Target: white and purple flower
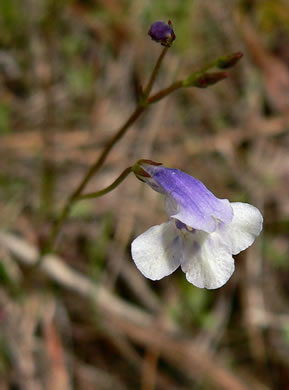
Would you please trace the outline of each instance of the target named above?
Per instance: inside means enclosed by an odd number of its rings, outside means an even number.
[[[177,169],[170,169],[142,159],[135,167],[134,171],[137,177],[149,184],[154,190],[166,195],[166,210],[169,217],[169,221],[160,225],[153,226],[134,240],[131,246],[132,257],[137,267],[144,276],[152,280],[158,280],[172,273],[180,266],[189,282],[200,288],[214,289],[220,287],[226,283],[234,272],[234,260],[232,256],[237,254],[250,246],[262,230],[263,219],[259,210],[250,204],[237,202],[230,203],[228,200],[215,197],[200,181]]]

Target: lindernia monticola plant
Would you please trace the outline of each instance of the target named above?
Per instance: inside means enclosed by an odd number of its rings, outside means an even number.
[[[169,218],[168,222],[152,227],[132,241],[131,249],[132,257],[137,267],[144,276],[152,280],[158,280],[171,274],[180,266],[185,273],[188,281],[199,288],[215,289],[224,285],[234,272],[234,260],[232,256],[237,254],[249,247],[262,230],[263,220],[261,213],[257,208],[247,203],[235,202],[230,203],[227,199],[219,199],[205,187],[203,183],[191,176],[177,169],[171,169],[149,160],[139,160],[132,169],[139,179],[145,182],[154,190],[165,195],[166,212]]]
[[[154,226],[134,240],[132,244],[132,256],[139,270],[149,279],[158,280],[172,273],[180,266],[185,273],[188,281],[198,287],[212,289],[220,287],[227,282],[234,270],[234,260],[232,256],[249,247],[262,229],[262,216],[256,207],[243,203],[231,203],[227,200],[217,198],[198,180],[176,169],[170,169],[148,160],[141,160],[131,167],[127,167],[110,185],[98,191],[84,193],[85,186],[104,164],[112,149],[125,135],[133,123],[151,106],[181,88],[207,88],[227,78],[229,74],[227,70],[237,64],[244,54],[239,51],[221,56],[189,74],[183,79],[174,81],[164,88],[154,93],[153,88],[158,74],[166,54],[176,39],[176,35],[171,21],[155,21],[151,26],[148,33],[152,40],[163,46],[146,84],[139,86],[138,100],[134,110],[107,141],[99,155],[83,176],[74,191],[69,195],[60,212],[54,221],[50,234],[41,251],[41,255],[38,265],[46,257],[42,256],[54,249],[59,235],[74,203],[83,199],[100,197],[114,190],[132,172],[156,191],[166,195],[166,209],[170,220],[158,226]]]

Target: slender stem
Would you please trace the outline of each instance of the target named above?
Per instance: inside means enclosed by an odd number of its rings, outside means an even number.
[[[123,137],[128,129],[138,118],[148,106],[160,100],[174,91],[184,86],[183,80],[175,82],[168,87],[160,91],[149,97],[149,96],[158,73],[163,59],[169,47],[164,47],[156,63],[144,92],[141,100],[125,123],[118,129],[114,136],[110,139],[97,160],[95,162],[88,170],[86,174],[73,193],[69,196],[52,229],[51,235],[46,246],[45,251],[48,251],[52,249],[63,224],[69,214],[71,207],[77,199],[82,199],[90,197],[95,197],[103,195],[113,189],[112,186],[115,184],[119,184],[118,179],[110,186],[108,188],[98,192],[81,196],[81,194],[86,185],[95,173],[101,168],[114,145]],[[217,60],[215,60],[194,73],[203,73],[216,65]]]
[[[144,90],[143,96],[143,100],[146,100],[149,95],[151,91],[156,78],[160,68],[162,61],[168,50],[168,47],[164,47],[158,59],[152,72],[149,80],[147,85]]]
[[[100,197],[108,193],[113,190],[128,176],[131,171],[131,168],[133,167],[127,167],[116,180],[110,185],[104,189],[99,191],[85,194],[81,195],[77,198],[77,200],[81,200],[86,199]]]
[[[127,130],[135,121],[141,114],[145,110],[146,106],[137,106],[135,110],[128,119],[123,125],[115,134],[107,144],[103,150],[99,157],[95,162],[89,169],[84,177],[75,190],[68,198],[52,229],[51,235],[49,239],[48,244],[44,250],[47,252],[53,249],[54,244],[64,222],[69,214],[70,210],[72,206],[79,196],[92,176],[100,169],[110,151],[116,143],[120,140]]]
[[[147,99],[147,103],[150,104],[151,104],[155,103],[171,93],[176,90],[182,87],[183,85],[183,81],[176,81],[168,87],[158,92]]]
[[[114,145],[123,137],[128,129],[138,118],[148,106],[150,102],[148,98],[154,83],[162,61],[168,49],[166,46],[162,51],[157,61],[143,95],[142,99],[136,107],[134,111],[127,120],[117,131],[114,136],[110,139],[98,158],[92,166],[88,170],[86,174],[72,194],[68,198],[64,206],[56,220],[46,246],[44,249],[44,253],[49,252],[54,246],[63,224],[68,216],[72,206],[79,198],[86,185],[95,173],[101,168]],[[170,92],[168,92],[162,96],[165,96]]]
[[[105,161],[109,153],[115,144],[121,139],[128,129],[136,120],[142,113],[145,110],[146,106],[137,106],[134,111],[128,119],[115,134],[109,141],[103,150],[99,157],[95,162],[89,169],[87,173],[79,185],[71,196],[72,199],[76,199],[85,187],[88,182],[91,178],[101,167]]]

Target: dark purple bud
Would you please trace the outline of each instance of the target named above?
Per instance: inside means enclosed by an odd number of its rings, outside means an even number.
[[[172,23],[170,21],[166,23],[162,21],[157,21],[152,24],[148,33],[152,39],[153,40],[160,43],[164,46],[170,47],[172,43],[175,39],[176,37],[174,31],[172,27]]]
[[[220,57],[216,62],[216,67],[220,68],[221,69],[225,69],[233,66],[243,57],[243,53],[241,52],[237,52],[224,56]]]
[[[218,82],[228,77],[228,73],[226,72],[221,72],[211,73],[207,72],[209,73],[195,73],[183,81],[183,86],[186,87],[192,87],[205,88]]]

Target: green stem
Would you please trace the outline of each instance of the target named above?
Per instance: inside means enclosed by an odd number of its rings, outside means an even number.
[[[99,170],[105,161],[109,153],[113,147],[124,135],[128,129],[136,120],[142,113],[145,110],[146,106],[137,106],[134,111],[128,119],[115,134],[110,140],[105,147],[99,157],[95,162],[89,169],[87,173],[79,185],[70,198],[75,199],[77,198],[93,175]]]
[[[162,51],[156,63],[144,92],[142,99],[136,107],[134,111],[127,120],[117,131],[113,137],[109,141],[96,161],[88,170],[86,174],[72,194],[68,198],[63,208],[57,218],[52,229],[52,231],[47,244],[42,253],[46,253],[53,249],[54,246],[63,224],[68,217],[71,207],[78,199],[82,199],[81,194],[87,184],[92,177],[102,166],[111,150],[124,135],[129,128],[139,117],[145,110],[151,102],[148,98],[156,78],[164,57],[168,49],[166,46]],[[162,91],[155,95],[158,101],[169,93],[168,87],[162,97],[158,97]]]
[[[62,226],[66,219],[69,214],[71,208],[74,203],[79,197],[88,182],[91,178],[101,167],[110,151],[116,143],[120,140],[127,130],[135,121],[141,114],[145,110],[146,106],[137,106],[135,110],[128,119],[119,130],[118,130],[105,147],[99,157],[95,162],[89,169],[86,174],[73,193],[69,197],[66,202],[53,227],[48,243],[44,251],[47,252],[53,249],[56,239],[60,231]]]
[[[79,196],[76,200],[80,200],[94,198],[100,197],[108,193],[113,190],[128,176],[131,171],[132,167],[127,167],[116,180],[110,185],[104,189],[99,191],[85,194]]]
[[[151,104],[155,103],[171,93],[180,88],[183,86],[183,81],[176,81],[168,87],[158,92],[147,99],[147,103],[150,104]]]
[[[164,47],[159,57],[151,74],[151,76],[145,89],[143,95],[143,100],[145,101],[149,95],[152,89],[153,85],[155,81],[161,65],[162,61],[168,50],[168,47]]]

